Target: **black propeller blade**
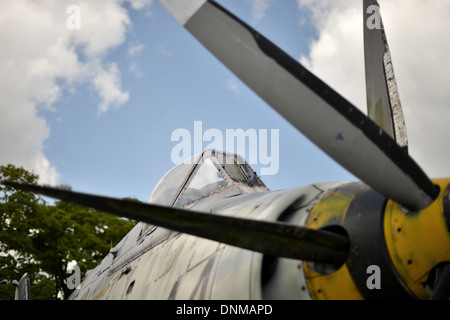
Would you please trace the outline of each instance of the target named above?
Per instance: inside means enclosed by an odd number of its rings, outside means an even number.
[[[276,46],[249,26],[215,2],[203,0],[187,1],[158,0],[162,5],[192,34],[222,62],[256,93],[301,132],[337,162],[374,189],[411,210],[419,210],[428,206],[438,194],[438,189],[408,154],[385,132],[369,118],[336,92]]]
[[[276,257],[282,257],[338,265],[345,262],[349,245],[349,241],[347,237],[321,230],[316,230],[280,223],[251,220],[205,213],[132,201],[80,193],[56,188],[6,181],[1,181],[4,185],[18,189],[37,193],[80,205],[89,207],[123,217],[156,225],[169,229],[197,236],[235,246],[259,252]]]

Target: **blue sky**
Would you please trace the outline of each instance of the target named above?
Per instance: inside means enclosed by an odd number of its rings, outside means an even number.
[[[107,61],[115,61],[122,72],[122,90],[129,92],[130,97],[126,104],[99,115],[97,106],[100,101],[88,86],[77,87],[75,94],[68,94],[55,104],[57,110],[44,113],[52,132],[47,142],[46,153],[61,173],[61,183],[72,185],[74,189],[120,197],[131,196],[145,201],[156,183],[174,164],[171,158],[171,150],[178,143],[171,140],[172,131],[182,127],[194,134],[194,121],[202,121],[204,131],[210,128],[218,128],[225,135],[226,129],[280,129],[279,170],[277,175],[261,177],[272,190],[332,179],[348,179],[349,175],[304,139],[302,135],[277,114],[220,63],[168,14],[156,1],[151,8],[152,16],[148,17],[143,11],[131,11],[130,17],[133,22],[133,30],[125,42],[106,57]],[[300,40],[313,34],[303,35],[299,23],[299,14],[294,1],[287,5],[279,2],[266,12],[266,16],[253,25],[294,57],[307,53],[307,43]],[[248,4],[244,1],[221,1],[241,18],[250,23],[254,21]],[[141,51],[132,56],[128,52],[132,46],[142,46]],[[233,91],[228,87],[233,84],[238,88]],[[253,169],[258,170],[259,165],[255,164]],[[130,68],[134,63],[137,69]]]
[[[32,47],[12,39],[3,30],[2,40],[10,44],[10,48],[24,46],[23,65],[32,67],[18,68],[22,54],[2,57],[2,72],[23,72],[30,81],[25,83],[26,98],[14,98],[7,82],[0,87],[4,94],[24,105],[23,114],[31,110],[30,123],[39,127],[27,133],[6,130],[8,126],[4,120],[0,146],[3,153],[0,164],[13,163],[42,174],[44,182],[68,184],[75,190],[117,197],[134,197],[145,202],[159,179],[174,166],[170,153],[177,143],[171,140],[171,134],[182,127],[194,134],[194,121],[202,121],[203,132],[211,128],[218,129],[225,135],[226,129],[279,129],[279,169],[276,175],[261,176],[268,187],[274,190],[325,181],[346,181],[356,179],[308,141],[233,75],[168,14],[157,1],[138,0],[102,2],[96,10],[112,10],[108,16],[94,16],[91,2],[75,1],[62,2],[57,8],[47,1],[39,2],[36,37],[44,37],[48,46],[34,52]],[[344,0],[335,2],[270,0],[261,1],[221,0],[221,4],[252,26],[296,59],[300,60],[359,107],[364,108],[364,87],[361,40],[362,30],[356,26],[362,21],[361,7]],[[446,104],[450,99],[443,89],[448,82],[443,71],[440,80],[432,89],[421,90],[423,94],[432,94],[437,100],[434,107],[442,113],[438,119],[432,117],[435,112],[420,113],[421,122],[413,114],[418,107],[411,107],[404,117],[412,123],[410,142],[417,146],[412,148],[413,157],[433,175],[450,175],[443,162],[425,163],[428,155],[434,153],[434,158],[443,158],[445,141],[422,140],[420,125],[428,124],[430,133],[440,137],[449,130],[442,121],[447,114]],[[420,12],[423,8],[406,8],[399,27],[395,28],[393,14],[388,14],[387,21],[392,25],[394,42],[390,42],[402,97],[402,91],[415,93],[418,83],[412,83],[408,71],[417,61],[403,58],[405,46],[411,46],[418,39],[402,37],[407,31],[406,21]],[[33,148],[45,165],[28,162],[32,154],[8,143],[14,137],[37,141]],[[66,30],[65,23],[69,15],[63,10],[70,4],[80,5],[80,30]],[[31,32],[22,22],[23,15],[9,24],[12,33],[29,39]],[[427,29],[449,28],[444,15],[435,19],[439,26],[426,22]],[[435,70],[448,70],[449,60],[445,56]],[[57,92],[43,97],[29,88],[33,85],[41,92]],[[420,99],[414,95],[405,99],[409,104],[420,103]],[[53,35],[52,24],[57,24],[62,31]],[[4,15],[15,11],[3,3]],[[29,8],[25,0],[16,5]],[[426,76],[430,69],[417,70]],[[261,165],[252,165],[259,174]],[[402,61],[397,69],[396,55]],[[0,111],[9,115],[5,106]],[[404,38],[411,43],[399,43]],[[328,24],[335,20],[335,28]]]

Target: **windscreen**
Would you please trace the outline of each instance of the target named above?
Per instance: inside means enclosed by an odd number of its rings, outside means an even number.
[[[206,158],[195,173],[180,198],[177,202],[176,206],[180,206],[213,193],[219,190],[227,185],[227,183],[219,172],[210,158]]]
[[[168,172],[158,183],[154,189],[149,199],[149,203],[165,205],[172,206],[175,200],[195,166],[197,155],[195,157],[188,159],[183,162],[179,164]]]

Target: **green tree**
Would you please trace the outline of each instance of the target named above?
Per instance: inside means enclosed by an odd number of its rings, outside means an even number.
[[[63,202],[57,202],[51,205],[46,203],[42,198],[32,194],[1,186],[0,193],[0,225],[1,229],[0,242],[0,280],[6,285],[0,285],[0,299],[11,299],[14,295],[14,288],[11,284],[12,280],[20,278],[23,273],[27,272],[30,278],[32,299],[48,299],[67,298],[71,293],[64,281],[71,275],[67,272],[68,263],[75,261],[83,274],[88,270],[95,267],[115,244],[120,241],[133,226],[133,222],[91,209]],[[0,166],[0,180],[6,179],[29,183],[37,183],[38,177],[22,169],[10,165],[5,167]]]
[[[32,257],[33,247],[32,239],[29,235],[31,230],[36,226],[39,219],[40,209],[43,204],[43,200],[39,197],[33,194],[24,192],[0,185],[0,212],[1,216],[0,223],[0,281],[3,283],[0,286],[0,298],[5,299],[11,299],[14,295],[14,288],[11,284],[14,279],[19,280],[22,274],[26,272],[31,275],[39,274],[39,266]],[[25,183],[36,183],[38,179],[37,175],[32,174],[21,168],[16,168],[11,165],[0,167],[0,180],[13,180]]]

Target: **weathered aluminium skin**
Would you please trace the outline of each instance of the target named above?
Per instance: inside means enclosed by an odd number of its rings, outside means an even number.
[[[300,260],[286,259],[280,258],[275,272],[267,276],[268,270],[264,270],[262,254],[175,232],[166,229],[139,223],[108,255],[99,266],[87,273],[80,289],[74,291],[70,299],[261,299],[310,299],[303,273]],[[208,212],[239,217],[244,215],[250,219],[276,221],[280,219],[303,226],[309,211],[324,192],[340,183],[328,183],[280,191],[243,194],[228,198],[219,199],[221,195],[216,195],[199,202],[194,209]]]

